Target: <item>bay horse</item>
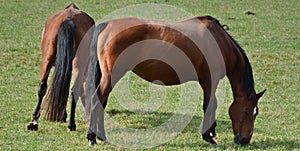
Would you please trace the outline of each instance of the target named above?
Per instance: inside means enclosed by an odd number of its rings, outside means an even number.
[[[204,115],[202,133],[202,138],[206,141],[212,144],[217,144],[213,138],[216,136],[215,128],[216,128],[215,114],[217,106],[217,100],[215,94],[219,80],[226,76],[229,79],[233,94],[234,99],[229,109],[229,113],[232,124],[235,144],[249,144],[251,138],[253,133],[255,119],[258,113],[258,100],[262,97],[266,90],[256,94],[254,87],[254,82],[251,64],[245,52],[240,46],[223,28],[217,19],[210,16],[200,16],[178,22],[167,22],[157,21],[135,18],[126,18],[113,20],[102,23],[95,28],[93,37],[91,41],[90,54],[90,60],[87,78],[87,86],[95,84],[98,92],[97,94],[104,109],[106,106],[108,97],[114,86],[127,71],[132,71],[143,79],[150,82],[161,81],[157,84],[170,85],[176,85],[190,81],[198,81],[204,93],[203,109]],[[91,123],[87,134],[87,138],[92,146],[96,143],[96,136],[105,141],[105,137],[97,135],[91,128]],[[196,76],[191,76],[192,70],[187,70],[189,64],[184,62],[184,57],[187,57],[192,66],[195,71]],[[185,55],[176,55],[178,52]],[[179,49],[172,49],[173,46]]]
[[[83,37],[93,32],[89,30],[94,28],[94,20],[86,13],[82,11],[73,3],[72,3],[63,10],[60,10],[53,13],[47,18],[42,34],[41,43],[42,55],[40,67],[40,82],[38,88],[38,102],[32,116],[32,120],[27,127],[30,130],[38,130],[38,120],[40,116],[40,111],[42,102],[47,90],[47,80],[52,66],[55,66],[48,92],[44,99],[46,108],[45,111],[45,116],[46,120],[64,122],[66,122],[66,107],[69,93],[72,71],[73,73],[74,83],[71,94],[71,113],[68,127],[71,131],[76,130],[75,117],[75,111],[76,103],[80,95],[83,105],[84,103],[84,95],[83,91],[85,78],[84,77],[85,69],[80,68],[80,64],[77,60],[88,60],[89,54],[89,36]],[[88,50],[85,53],[77,54],[76,53],[78,49]],[[78,59],[81,57],[87,57],[84,59]]]

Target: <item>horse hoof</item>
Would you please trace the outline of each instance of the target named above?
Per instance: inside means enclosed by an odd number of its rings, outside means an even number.
[[[203,140],[204,140],[215,146],[218,144],[214,141],[212,136],[210,136],[210,135],[208,132],[209,135],[205,134],[202,134],[202,136]]]
[[[105,140],[97,136],[97,137],[102,143],[104,145],[108,143],[107,139],[105,139]]]
[[[204,140],[208,142],[214,146],[217,146],[217,143],[212,139],[214,138],[204,138]]]
[[[38,130],[38,123],[34,121],[33,121],[29,123],[27,127],[27,129],[33,131],[33,130],[36,131]]]
[[[76,131],[76,125],[74,124],[70,125],[68,125],[68,129],[71,131]]]
[[[89,140],[89,146],[93,146],[97,145],[97,143],[95,139],[91,140]]]

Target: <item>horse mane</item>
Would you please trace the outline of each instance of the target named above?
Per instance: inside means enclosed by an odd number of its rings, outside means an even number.
[[[222,25],[218,20],[213,17],[209,16],[205,16],[206,19],[210,20],[215,23],[219,26],[221,27],[221,28],[231,40],[233,43],[238,49],[243,58],[245,65],[245,69],[243,74],[244,80],[243,78],[244,88],[247,92],[251,87],[254,87],[254,82],[252,68],[249,60],[245,52],[232,36],[224,29],[224,26],[228,26],[226,25]]]

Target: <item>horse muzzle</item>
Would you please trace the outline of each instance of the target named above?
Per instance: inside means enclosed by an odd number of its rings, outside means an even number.
[[[249,144],[250,140],[251,139],[244,136],[240,136],[239,134],[234,137],[234,142],[238,145],[245,145]]]

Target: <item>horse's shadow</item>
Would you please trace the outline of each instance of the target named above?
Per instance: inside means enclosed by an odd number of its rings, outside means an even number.
[[[158,126],[166,122],[173,116],[174,116],[174,113],[170,112],[153,112],[144,114],[144,113],[131,112],[127,110],[119,110],[111,109],[113,110],[104,111],[111,117],[112,117],[120,115],[127,117],[132,116],[136,114],[140,114],[141,117],[146,115],[146,114],[150,115],[142,118],[143,119],[139,118],[134,119],[130,122],[134,123],[135,122],[142,122],[144,126],[139,125],[137,126],[133,126],[130,128],[144,129]],[[176,114],[177,118],[177,119],[184,120],[190,120],[184,129],[183,132],[199,132],[200,126],[201,120],[202,122],[202,117],[198,115],[192,115]],[[230,125],[228,126],[232,125],[226,121],[217,121],[221,123],[221,125]]]
[[[250,144],[251,145],[246,145],[247,149],[264,149],[277,148],[296,149],[300,149],[300,142],[299,142],[292,140],[284,140],[278,139],[268,138],[265,140],[261,141],[257,141],[253,140]],[[139,126],[133,127],[131,128],[144,129],[151,127],[154,127],[159,125],[163,123],[169,119],[170,117],[174,115],[174,113],[168,112],[151,112],[153,113],[148,113],[146,114],[151,114],[153,116],[147,116],[147,118],[143,118],[142,122],[148,126]],[[184,129],[181,133],[198,133],[199,135],[199,139],[197,140],[201,141],[200,128],[201,130],[200,125],[203,117],[197,114],[193,116],[193,117],[189,123]],[[226,133],[231,132],[231,121],[229,120],[223,120],[217,119],[217,131],[218,135],[224,135],[221,133]],[[200,143],[196,141],[197,142],[193,141],[194,142],[179,142],[173,143],[171,142],[165,145],[177,147],[202,147],[208,147],[212,145],[208,143],[203,144],[205,145],[203,146],[199,146]],[[132,116],[137,113],[132,112],[125,110],[118,110],[112,109],[105,112],[110,116],[113,117],[122,114],[124,114],[124,116]],[[243,146],[239,146],[234,144],[233,142],[229,144],[222,144],[220,141],[217,147],[217,148],[222,149],[227,149],[228,147],[229,146],[234,148],[245,147]],[[183,119],[188,118],[188,115],[182,115],[184,114],[180,115],[182,120]],[[136,121],[131,121],[134,122]]]
[[[266,140],[258,142],[254,141],[255,142],[251,143],[251,148],[256,149],[262,149],[279,148],[285,148],[287,150],[291,150],[300,149],[300,143],[299,141],[291,140],[283,140],[279,139],[267,138]]]
[[[229,148],[238,150],[239,149],[245,147],[245,149],[250,150],[260,150],[275,149],[279,149],[279,148],[287,150],[298,150],[300,149],[300,145],[299,141],[291,140],[284,140],[269,138],[266,139],[268,140],[260,141],[254,141],[252,142],[248,145],[244,145],[242,146],[234,144],[233,142],[231,143],[222,144],[221,142],[218,142],[217,149],[225,150]],[[180,142],[172,143],[172,142],[167,144],[168,146],[172,146],[181,148],[188,147],[192,147],[198,146],[199,148],[204,147],[202,148],[211,147],[209,146],[214,147],[210,144],[208,143],[203,144],[200,146],[198,142],[186,143],[188,142]]]

